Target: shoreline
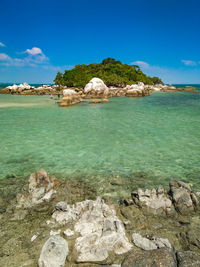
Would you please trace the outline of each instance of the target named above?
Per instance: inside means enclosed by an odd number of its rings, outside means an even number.
[[[108,200],[100,198],[90,186],[73,180],[67,181],[49,176],[43,169],[38,172],[31,174],[29,179],[20,180],[20,188],[5,202],[6,191],[0,199],[1,247],[0,265],[10,267],[16,265],[32,267],[36,265],[40,266],[51,259],[51,263],[62,260],[61,266],[98,266],[102,264],[124,266],[132,266],[139,263],[142,267],[149,262],[168,266],[199,266],[200,260],[200,245],[198,240],[200,215],[199,206],[200,192],[191,190],[190,186],[180,181],[170,181],[170,190],[166,190],[160,187],[156,189],[146,190],[139,189],[132,192],[128,198],[120,200],[118,204]],[[47,252],[45,248],[55,241],[62,256],[57,257],[57,252],[51,249]],[[10,186],[6,187],[7,192],[13,192],[12,188],[16,185],[10,177]]]

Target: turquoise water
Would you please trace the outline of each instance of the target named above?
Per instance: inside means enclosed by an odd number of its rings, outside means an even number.
[[[123,97],[110,99],[110,104],[91,104],[84,102],[78,105],[66,108],[60,108],[47,96],[28,96],[0,95],[0,178],[14,176],[18,177],[27,176],[32,172],[44,168],[51,174],[60,177],[81,179],[96,187],[98,194],[115,197],[125,196],[138,186],[149,187],[160,185],[166,186],[171,179],[179,179],[190,182],[196,187],[200,187],[200,94],[184,93],[180,92],[170,93],[163,93],[159,92],[143,98],[129,98]]]

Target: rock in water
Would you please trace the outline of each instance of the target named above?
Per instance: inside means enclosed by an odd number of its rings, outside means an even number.
[[[60,102],[60,107],[64,107],[74,105],[80,103],[82,101],[79,94],[73,90],[69,89],[65,89],[63,92],[63,96],[64,96],[62,99],[61,104]]]
[[[68,248],[68,244],[66,240],[58,235],[54,235],[56,236],[52,236],[47,240],[42,249],[38,263],[38,267],[62,267],[65,265],[65,261],[69,251]]]

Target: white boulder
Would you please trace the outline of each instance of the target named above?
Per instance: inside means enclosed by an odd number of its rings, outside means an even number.
[[[84,94],[85,92],[86,94],[92,91],[97,92],[99,92],[108,93],[109,89],[108,88],[101,79],[97,78],[92,78],[94,79],[91,79],[89,83],[85,86],[84,90]]]
[[[66,89],[64,90],[63,91],[63,95],[66,96],[77,95],[77,92],[71,89]]]
[[[152,250],[161,248],[165,247],[171,249],[172,247],[168,239],[164,238],[161,238],[153,237],[152,240],[149,239],[141,236],[141,235],[137,233],[133,233],[132,238],[133,243],[138,247],[144,250]]]
[[[66,259],[66,256],[67,258],[69,252],[68,245],[67,241],[63,238],[58,235],[53,235],[47,240],[42,249],[38,263],[38,267],[64,267]]]

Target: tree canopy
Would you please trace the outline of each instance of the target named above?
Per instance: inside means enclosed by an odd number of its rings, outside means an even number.
[[[111,58],[106,58],[100,63],[94,63],[87,65],[83,64],[81,65],[76,65],[73,69],[65,71],[64,74],[58,72],[55,78],[54,82],[59,85],[65,85],[69,87],[84,87],[92,78],[96,77],[102,79],[107,86],[115,86],[119,87],[124,86],[128,84],[134,84],[138,82],[142,82],[146,84],[152,85],[158,83],[162,83],[161,79],[157,77],[152,78],[148,76],[143,73],[139,66],[135,65],[122,64],[121,62]]]

